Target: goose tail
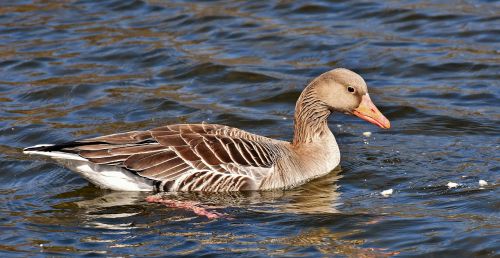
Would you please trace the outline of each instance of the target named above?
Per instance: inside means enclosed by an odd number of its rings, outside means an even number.
[[[62,165],[77,173],[93,184],[101,188],[119,191],[154,191],[154,181],[140,176],[124,168],[117,166],[102,164],[97,164],[92,162],[87,159],[80,156],[76,153],[64,152],[59,150],[65,147],[69,147],[70,142],[64,146],[51,144],[42,144],[29,147],[22,150],[24,154],[47,156],[53,159]]]

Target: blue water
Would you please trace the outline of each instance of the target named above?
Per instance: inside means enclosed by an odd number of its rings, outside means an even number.
[[[0,256],[229,256],[381,257],[385,256],[462,257],[492,257],[500,255],[499,179],[500,117],[500,3],[493,1],[310,1],[306,3],[287,1],[235,1],[230,3],[213,1],[0,1]],[[211,220],[188,211],[144,202],[147,193],[112,192],[96,188],[74,173],[45,159],[23,155],[22,147],[172,124],[206,122],[230,125],[274,138],[291,140],[294,103],[303,88],[313,77],[336,67],[345,67],[360,73],[367,81],[372,99],[393,124],[391,130],[382,130],[356,118],[336,113],[329,123],[339,143],[342,154],[341,169],[294,190],[237,194],[172,194],[169,198],[198,202],[228,217]],[[390,188],[395,191],[386,198],[379,193]],[[488,185],[480,186],[478,180],[487,180]],[[460,185],[449,189],[449,181]]]

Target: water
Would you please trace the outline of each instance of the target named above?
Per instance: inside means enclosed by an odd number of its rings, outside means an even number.
[[[294,3],[290,1],[207,2],[161,1],[27,1],[1,1],[0,7],[0,256],[64,255],[89,256],[239,255],[244,256],[345,256],[349,257],[412,256],[500,256],[499,196],[500,96],[500,5],[493,1],[426,1],[355,1]],[[113,192],[97,189],[75,174],[44,159],[22,155],[22,147],[177,123],[195,123],[203,121],[229,125],[272,137],[291,140],[294,103],[306,83],[319,74],[335,67],[347,67],[361,74],[369,84],[372,99],[393,124],[391,130],[382,130],[356,118],[338,114],[331,118],[330,125],[337,137],[342,153],[341,170],[294,190],[246,194],[178,194],[170,198],[200,202],[229,217],[211,220],[187,211],[144,202],[147,194]],[[392,196],[382,197],[380,191],[394,189]],[[457,188],[447,188],[448,181],[460,184]],[[481,188],[477,182],[482,179],[490,184]],[[362,135],[367,131],[373,132],[370,138]]]

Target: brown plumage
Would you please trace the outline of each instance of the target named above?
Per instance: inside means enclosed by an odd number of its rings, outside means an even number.
[[[346,69],[335,69],[320,76],[314,80],[305,88],[296,105],[294,138],[292,142],[280,141],[257,135],[236,128],[213,124],[185,124],[169,125],[142,131],[137,131],[101,136],[60,145],[36,146],[25,149],[25,152],[51,156],[80,173],[92,182],[102,187],[120,190],[198,191],[225,191],[281,189],[293,187],[330,172],[339,164],[340,155],[336,141],[327,124],[327,119],[332,111],[351,113],[385,128],[389,128],[389,123],[370,101],[364,80],[358,75]],[[112,172],[108,175],[106,171],[118,172],[122,173],[114,179]]]

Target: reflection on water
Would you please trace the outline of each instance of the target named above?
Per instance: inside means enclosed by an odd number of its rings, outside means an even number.
[[[498,27],[500,5],[490,1],[463,1],[452,4],[446,1],[338,1],[334,2],[246,1],[225,2],[133,0],[85,1],[26,1],[0,3],[0,199],[0,253],[4,256],[41,254],[52,256],[71,255],[127,256],[131,255],[240,255],[381,257],[393,255],[448,256],[495,256],[499,253],[497,203],[500,140]],[[78,176],[42,158],[36,159],[21,154],[22,147],[137,129],[145,129],[171,123],[197,123],[202,121],[230,125],[275,138],[290,140],[294,103],[307,81],[333,67],[347,67],[363,75],[370,87],[371,96],[393,125],[392,130],[382,131],[362,121],[339,114],[333,116],[330,123],[342,150],[342,169],[294,190],[230,194],[183,193],[166,195],[172,199],[198,202],[230,217],[210,220],[188,211],[145,202],[146,193],[109,192],[95,188]],[[391,197],[382,197],[380,191],[394,189]],[[457,188],[447,188],[447,182],[459,183]],[[479,186],[478,180],[487,180],[488,186]]]
[[[162,231],[166,224],[175,224],[192,223],[200,225],[210,224],[215,222],[203,222],[189,210],[177,209],[168,209],[160,205],[144,210],[144,199],[149,193],[137,192],[115,192],[105,191],[97,195],[89,195],[89,199],[58,204],[53,207],[59,212],[42,212],[43,216],[34,216],[27,219],[33,223],[57,225],[66,220],[68,227],[75,219],[72,215],[77,214],[76,220],[80,223],[79,227],[92,231],[99,230],[104,230],[106,236],[97,236],[87,237],[82,241],[86,243],[104,243],[113,247],[138,247],[139,244],[117,244],[116,237],[120,235],[124,236],[138,234],[152,234],[147,230],[143,231],[144,227],[158,227],[162,236],[187,238],[183,241],[200,241],[200,249],[206,245],[223,244],[237,244],[229,250],[240,253],[250,250],[259,251],[264,249],[249,247],[255,244],[250,241],[256,237],[255,233],[234,237],[229,233],[222,235],[200,231],[195,226],[193,230],[177,232],[172,230]],[[336,171],[321,180],[316,180],[304,186],[292,191],[278,191],[235,193],[162,193],[163,198],[185,201],[195,200],[205,206],[226,212],[226,216],[218,220],[230,222],[243,227],[252,227],[248,224],[239,222],[237,217],[248,216],[241,213],[248,213],[252,216],[264,217],[269,216],[290,216],[291,214],[315,216],[334,216],[340,212],[335,207],[341,205],[338,201],[339,196],[336,183],[339,178]],[[280,249],[272,250],[267,250],[269,255],[278,255],[292,251],[295,247],[306,248],[317,245],[319,253],[328,254],[336,253],[356,257],[389,256],[396,253],[377,248],[364,248],[359,245],[363,243],[357,240],[345,240],[344,238],[359,231],[345,232],[333,232],[327,227],[321,227],[298,232],[297,234],[263,240],[262,245],[280,245]],[[58,197],[77,195],[85,196],[87,191],[96,190],[91,187],[87,187],[64,193]],[[141,222],[142,218],[153,213],[161,215],[172,213],[154,222]],[[368,219],[365,223],[377,223],[377,218]],[[192,250],[179,252],[178,254],[189,254]],[[53,251],[54,247],[50,246],[43,249]],[[103,250],[94,250],[98,253],[107,253]],[[59,217],[61,212],[65,213],[64,217]],[[178,248],[174,244],[169,248]],[[114,237],[109,239],[107,235]],[[67,248],[60,246],[56,248]]]
[[[336,174],[340,171],[334,171],[329,175],[311,182],[292,191],[277,191],[213,193],[160,193],[156,195],[166,199],[182,201],[195,201],[215,209],[244,208],[255,212],[311,214],[331,214],[340,213],[335,207],[341,205],[338,201],[339,195],[337,182],[340,177]],[[130,205],[134,205],[142,203],[148,194],[137,192],[115,192],[111,191],[92,199],[72,202],[72,205],[76,204],[78,208],[85,210],[92,217],[99,217],[102,215],[103,218],[124,217],[135,215],[135,213],[115,213],[111,214],[105,213],[95,213],[100,210],[116,208]]]

